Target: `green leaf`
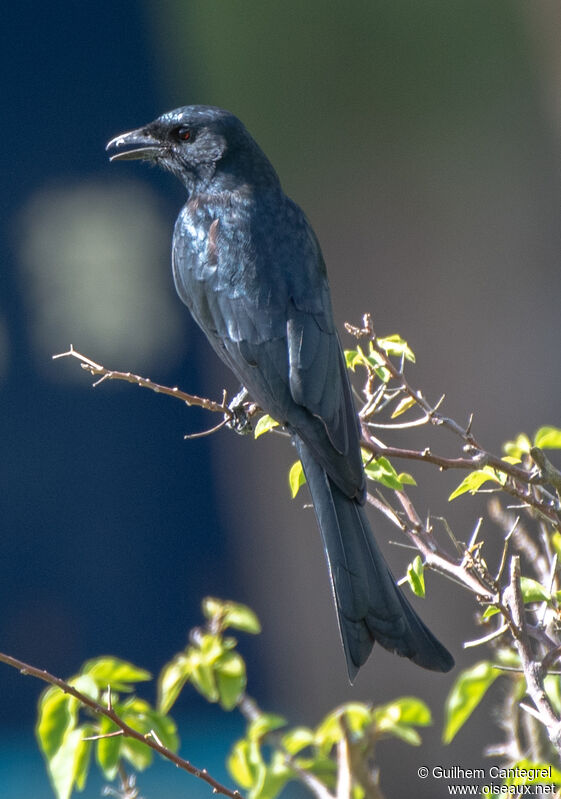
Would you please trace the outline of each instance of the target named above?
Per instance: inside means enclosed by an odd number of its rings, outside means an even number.
[[[289,754],[294,755],[314,743],[314,733],[310,728],[304,727],[295,727],[283,735],[281,741],[284,748]]]
[[[151,765],[153,758],[154,751],[145,743],[136,739],[130,738],[125,738],[122,743],[121,752],[121,756],[129,762],[138,771],[143,771]]]
[[[416,481],[412,475],[403,471],[402,473],[399,473],[398,478],[402,485],[411,485],[415,486],[417,485]]]
[[[62,745],[66,735],[75,727],[77,716],[77,700],[64,693],[60,688],[52,686],[46,689],[40,697],[38,709],[38,722],[36,728],[36,734],[40,748],[47,760],[50,760]]]
[[[158,682],[158,707],[162,713],[166,713],[172,707],[184,686],[191,676],[192,670],[192,660],[183,653],[180,653],[164,666],[160,674]]]
[[[294,499],[297,495],[300,488],[306,481],[302,465],[300,460],[296,460],[291,467],[289,473],[289,484],[292,498]]]
[[[524,603],[549,601],[552,597],[543,585],[531,578],[521,577],[520,582],[520,586],[522,596]]]
[[[422,598],[426,597],[425,596],[424,566],[421,558],[418,554],[409,565],[407,571],[407,579],[414,594]]]
[[[372,454],[363,449],[362,452],[364,467],[367,478],[376,481],[389,488],[395,490],[402,490],[403,486],[396,471],[388,459],[383,456],[379,456],[373,459]]]
[[[92,678],[99,687],[104,688],[110,685],[112,689],[116,691],[129,692],[133,690],[131,683],[150,680],[152,677],[151,673],[128,662],[112,656],[103,656],[87,661],[83,666],[81,670],[81,674],[87,674]]]
[[[219,695],[215,680],[214,671],[211,665],[204,662],[201,658],[198,652],[193,652],[191,656],[192,662],[191,682],[194,686],[208,701],[213,703],[219,701]]]
[[[356,366],[362,363],[362,359],[359,355],[358,350],[345,350],[344,352],[346,368],[354,372],[356,368]]]
[[[236,652],[225,652],[215,664],[215,675],[219,696],[219,700],[222,707],[226,710],[231,710],[238,705],[246,686],[246,672],[245,663],[242,657]]]
[[[61,745],[56,752],[48,761],[48,771],[53,788],[58,799],[69,799],[74,785],[82,767],[85,755],[84,749],[90,746],[90,742],[83,741],[83,729],[78,728],[68,731]]]
[[[251,722],[248,726],[247,735],[248,739],[259,741],[267,734],[286,725],[287,723],[286,719],[280,715],[267,713],[261,713],[258,718]]]
[[[91,756],[93,749],[93,742],[84,739],[94,735],[97,731],[92,724],[83,725],[79,728],[82,734],[82,746],[77,748],[74,766],[74,778],[76,786],[79,791],[83,790],[86,784],[88,774],[91,761]]]
[[[406,696],[397,699],[385,706],[385,712],[393,715],[398,722],[420,726],[428,726],[432,724],[432,719],[430,710],[426,703],[415,697]]]
[[[535,446],[541,449],[561,449],[561,429],[551,426],[543,426],[535,433],[534,440],[534,446]]]
[[[500,609],[493,605],[488,605],[485,609],[481,616],[481,620],[486,620],[499,613],[500,613]]]
[[[416,400],[410,396],[406,396],[399,402],[394,410],[391,415],[391,418],[395,418],[399,416],[405,412],[412,407],[416,405]]]
[[[261,627],[257,615],[247,606],[241,603],[226,600],[222,600],[214,597],[206,597],[202,603],[202,608],[204,616],[210,621],[219,624],[221,631],[229,627],[248,633],[256,634],[261,632]],[[225,640],[223,646],[227,646]]]
[[[259,783],[250,794],[251,799],[274,799],[279,794],[286,784],[293,776],[293,772],[287,765],[281,752],[275,752],[272,757],[271,764],[265,768],[262,778]]]
[[[447,499],[450,501],[467,492],[475,494],[485,482],[491,481],[503,485],[507,476],[503,473],[497,471],[491,467],[486,466],[482,469],[473,471],[466,476],[459,485]]]
[[[225,611],[223,619],[223,628],[233,628],[251,634],[257,634],[261,632],[261,626],[257,616],[249,607],[241,603],[227,602],[225,605]]]
[[[397,334],[394,334],[383,338],[377,338],[376,341],[379,348],[383,350],[389,355],[401,357],[403,355],[407,361],[415,362],[415,355],[408,345],[406,341]]]
[[[398,738],[411,745],[420,745],[422,739],[414,726],[429,726],[432,722],[431,714],[427,704],[414,697],[403,697],[381,707],[375,709],[373,715],[378,730]]]
[[[507,455],[522,459],[522,455],[529,454],[532,445],[529,438],[526,434],[522,433],[517,436],[516,440],[504,442],[503,449]]]
[[[110,737],[103,737],[96,741],[96,760],[105,777],[108,781],[112,781],[117,775],[122,743],[124,739],[122,735],[113,735]],[[99,725],[99,735],[107,735],[120,730],[111,720],[106,717],[101,717]]]
[[[268,432],[278,426],[280,424],[270,416],[267,413],[260,417],[260,418],[255,426],[254,433],[255,439]]]
[[[243,789],[247,790],[252,787],[256,778],[256,767],[250,756],[250,743],[244,739],[240,739],[233,747],[227,759],[227,767],[232,777]]]
[[[555,531],[551,537],[551,542],[554,549],[557,555],[559,560],[561,560],[561,534],[559,531]]]
[[[316,729],[314,734],[316,744],[320,749],[320,754],[327,755],[335,744],[339,742],[343,735],[343,731],[340,720],[342,715],[345,715],[346,722],[352,732],[358,735],[362,735],[364,728],[372,723],[372,713],[370,708],[365,703],[347,703],[340,706],[327,715]]]
[[[170,751],[176,752],[179,747],[179,739],[177,731],[177,727],[173,719],[153,709],[149,709],[145,715],[149,728],[148,732],[153,730],[163,745],[167,747]]]
[[[221,634],[203,633],[198,642],[198,651],[197,655],[201,663],[208,665],[214,664],[223,654],[225,650],[223,639]],[[190,651],[192,656],[196,651],[192,648]]]
[[[94,701],[98,701],[101,692],[94,678],[88,674],[81,674],[76,677],[72,678],[68,681],[74,688]],[[104,685],[105,689],[108,686]]]
[[[473,666],[463,671],[459,676],[448,695],[445,706],[445,726],[443,734],[443,743],[450,743],[480,702],[490,686],[501,673],[488,661],[480,661]]]

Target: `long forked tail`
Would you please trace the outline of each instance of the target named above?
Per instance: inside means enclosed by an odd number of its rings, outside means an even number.
[[[353,681],[359,669],[366,661],[375,642],[426,669],[447,672],[455,665],[452,656],[423,623],[397,585],[374,538],[364,510],[356,501],[346,496],[331,480],[304,443],[295,436],[295,441],[302,463],[311,494],[325,549],[349,678]]]

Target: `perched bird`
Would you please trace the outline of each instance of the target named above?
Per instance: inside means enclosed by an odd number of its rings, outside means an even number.
[[[176,290],[215,350],[262,409],[287,428],[300,456],[323,540],[350,681],[370,654],[374,642],[428,669],[445,672],[452,668],[454,659],[422,622],[398,587],[375,541],[364,510],[365,482],[359,443],[359,427],[344,360],[334,322],[326,270],[319,243],[302,210],[284,193],[274,168],[239,119],[226,110],[194,104],[164,114],[146,126],[114,137],[106,147],[117,151],[110,160],[144,159],[170,170],[185,186],[188,198],[177,219],[173,235],[172,264]]]

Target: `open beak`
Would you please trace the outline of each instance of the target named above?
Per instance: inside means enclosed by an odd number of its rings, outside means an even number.
[[[106,151],[114,148],[119,149],[125,147],[132,148],[115,153],[110,157],[110,161],[121,160],[150,160],[155,158],[162,152],[162,144],[144,128],[140,128],[117,136],[109,141],[106,147]]]

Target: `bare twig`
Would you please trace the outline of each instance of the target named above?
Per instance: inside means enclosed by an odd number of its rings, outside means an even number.
[[[105,707],[92,699],[63,680],[51,674],[47,671],[39,669],[6,654],[0,652],[0,661],[18,670],[23,674],[32,676],[42,681],[59,688],[65,693],[74,697],[83,705],[91,709],[95,714],[109,718],[119,729],[125,737],[134,738],[151,748],[183,770],[204,781],[212,788],[214,793],[218,793],[233,799],[243,799],[239,791],[229,789],[211,776],[206,769],[199,769],[166,747],[152,735],[144,735],[131,727],[123,721],[111,707]]]
[[[52,356],[54,360],[64,357],[73,357],[80,361],[81,366],[93,376],[101,377],[94,383],[94,387],[106,380],[118,380],[128,382],[151,390],[155,392],[176,398],[181,400],[189,406],[196,406],[208,411],[225,414],[229,418],[233,418],[233,411],[228,407],[225,393],[221,402],[217,402],[206,398],[202,398],[185,392],[176,387],[169,387],[156,383],[149,379],[129,372],[124,372],[108,369],[76,351],[71,345],[69,351]]]

